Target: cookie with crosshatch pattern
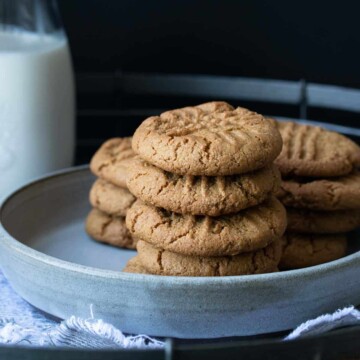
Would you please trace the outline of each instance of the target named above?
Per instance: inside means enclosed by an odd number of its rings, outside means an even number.
[[[215,256],[234,255],[263,248],[282,236],[286,228],[286,212],[284,207],[275,197],[271,197],[259,205],[246,209],[234,214],[215,217],[178,214],[146,204],[138,199],[128,211],[126,218],[126,225],[133,236],[148,242],[157,247],[185,255],[198,256]]]
[[[318,234],[324,234],[345,233],[354,230],[360,226],[360,210],[348,210],[326,211],[316,211],[304,209],[287,208],[287,215],[288,223],[287,230],[299,233]]]
[[[126,174],[128,166],[131,165],[132,160],[135,155],[131,146],[132,137],[128,137],[126,138],[112,138],[103,143],[91,159],[90,166],[91,171],[97,176],[117,186],[126,188]]]
[[[346,236],[341,234],[323,235],[286,233],[282,239],[282,254],[279,266],[280,270],[291,269],[295,269],[318,265],[324,263],[338,259],[346,255],[347,247],[347,241]]]
[[[116,186],[106,181],[101,179],[97,179],[93,185],[90,191],[89,199],[92,206],[110,215],[117,216],[126,216],[127,211],[135,201],[136,199],[127,189]]]
[[[118,217],[109,215],[97,209],[92,209],[89,214],[86,220],[86,232],[94,239],[100,242],[106,243],[118,247],[128,248],[131,249],[135,249],[136,245],[136,241],[131,235],[126,226],[124,217]]]
[[[289,207],[331,211],[340,210],[360,209],[360,172],[356,171],[346,176],[323,179],[306,178],[283,179],[280,189],[276,195],[284,205]]]
[[[281,255],[281,243],[279,238],[265,248],[252,252],[231,256],[206,257],[190,256],[183,255],[157,248],[152,245],[140,240],[138,241],[137,248],[139,261],[142,267],[151,274],[159,275],[180,276],[221,276],[244,275],[267,273],[277,271]]]
[[[348,138],[338,133],[327,130],[318,126],[306,125],[294,122],[285,122],[273,120],[281,134],[283,142],[283,148],[275,163],[279,168],[282,176],[322,177],[334,177],[347,175],[360,166],[360,147],[354,142]]]
[[[280,174],[274,164],[253,172],[239,175],[210,177],[205,176],[178,175],[163,170],[137,158],[128,170],[127,184],[130,191],[137,197],[145,202],[177,213],[216,216],[233,213],[258,204],[262,202],[279,188],[281,180]]]
[[[211,102],[196,106],[167,111],[158,116],[153,116],[145,120],[134,133],[132,145],[135,152],[148,162],[164,170],[181,175],[199,175],[212,176],[242,174],[262,168],[269,164],[280,154],[282,143],[280,134],[273,122],[266,119],[261,115],[244,108],[233,108],[229,104],[222,102]]]

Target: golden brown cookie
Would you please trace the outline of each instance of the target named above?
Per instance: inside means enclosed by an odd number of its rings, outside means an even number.
[[[303,235],[291,233],[286,233],[282,240],[283,248],[281,260],[279,266],[280,269],[295,269],[318,265],[324,263],[338,259],[346,255],[347,247],[347,238],[343,235]]]
[[[270,163],[279,155],[282,145],[281,136],[272,122],[267,120],[261,115],[243,108],[232,109],[227,103],[208,103],[202,105],[174,110],[163,113],[159,116],[154,116],[147,119],[139,126],[133,137],[133,149],[146,161],[164,170],[182,175],[202,175],[211,176],[230,175],[246,173],[262,168]],[[227,106],[231,110],[226,110]]]
[[[213,256],[234,255],[263,248],[282,236],[286,227],[286,210],[277,199],[273,197],[255,207],[249,208],[235,214],[217,217],[186,215],[182,215],[149,205],[137,200],[129,210],[126,219],[127,226],[133,236],[146,241],[158,247],[181,254],[199,256]]]
[[[128,261],[124,269],[122,270],[123,272],[141,274],[150,274],[142,265],[140,261],[138,256],[135,256]]]
[[[115,138],[107,140],[94,155],[90,163],[90,170],[97,176],[117,186],[126,188],[126,171],[132,160],[135,155],[131,147],[131,137],[126,138]]]
[[[360,209],[360,172],[356,172],[343,177],[323,179],[295,179],[283,180],[279,192],[276,194],[283,204],[289,207],[313,209],[314,210],[325,210],[330,211],[337,210]]]
[[[278,191],[281,180],[279,170],[273,165],[271,165],[251,173],[240,175],[211,177],[203,176],[178,175],[167,172],[140,159],[136,159],[132,165],[128,170],[128,179],[127,184],[130,191],[137,197],[147,203],[178,213],[187,214],[216,216],[233,213],[258,204],[265,200],[270,194]]]
[[[148,271],[153,274],[175,276],[220,276],[243,275],[267,273],[276,271],[281,257],[281,241],[277,240],[263,249],[234,256],[207,257],[187,256],[164,250],[155,247],[143,241],[139,240],[137,245],[138,255],[141,265]]]
[[[281,153],[275,162],[283,175],[314,177],[329,177],[346,175],[350,173],[355,169],[360,166],[360,147],[355,143],[341,134],[324,129],[320,127],[301,124],[293,122],[276,122],[283,139],[283,147]]]
[[[116,186],[102,179],[98,179],[93,185],[90,192],[90,196],[89,196],[91,205],[96,208],[107,214],[115,216],[126,216],[127,211],[136,199],[127,189]]]
[[[92,209],[87,218],[86,223],[86,230],[89,235],[96,240],[102,242],[118,247],[122,247],[131,249],[135,249],[136,245],[136,240],[132,238],[132,237],[125,225],[125,218],[121,217],[115,217],[108,215],[97,209]]]
[[[287,230],[292,232],[314,234],[324,234],[343,233],[351,231],[360,226],[360,210],[349,210],[327,211],[316,211],[304,209],[287,208],[287,215],[288,223]]]

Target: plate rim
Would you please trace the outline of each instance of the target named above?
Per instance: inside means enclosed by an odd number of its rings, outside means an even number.
[[[229,285],[241,283],[267,283],[276,281],[293,280],[297,278],[311,277],[315,274],[320,275],[332,271],[336,271],[340,268],[354,264],[360,260],[360,250],[339,259],[319,265],[313,266],[307,268],[283,271],[273,273],[215,277],[197,277],[175,276],[163,276],[147,274],[136,274],[119,271],[103,269],[79,264],[65,260],[59,259],[36,250],[16,239],[5,229],[1,221],[4,209],[11,200],[20,193],[30,188],[43,182],[53,181],[55,178],[72,175],[83,172],[89,172],[89,165],[87,164],[63,169],[49,173],[30,181],[4,197],[0,203],[0,246],[5,246],[9,251],[13,251],[19,255],[40,263],[83,275],[107,279],[139,281],[144,281],[148,282],[152,281],[159,282],[159,279],[164,284],[183,286],[186,285]]]

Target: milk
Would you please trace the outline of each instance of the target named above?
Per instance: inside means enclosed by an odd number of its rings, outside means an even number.
[[[54,170],[70,166],[73,158],[74,140],[74,91],[72,69],[68,45],[64,36],[38,35],[34,33],[0,31],[0,198],[21,185],[33,178]]]

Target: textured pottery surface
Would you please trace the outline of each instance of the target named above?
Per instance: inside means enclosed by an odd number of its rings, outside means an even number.
[[[64,318],[75,315],[87,318],[93,315],[113,324],[125,332],[184,338],[210,338],[241,335],[251,335],[291,329],[308,319],[350,304],[360,304],[360,272],[359,233],[352,234],[349,255],[342,259],[323,265],[305,269],[271,274],[216,278],[187,278],[164,277],[123,273],[120,271],[134,252],[115,248],[94,242],[84,232],[84,220],[89,210],[88,193],[94,178],[85,166],[61,172],[34,182],[16,192],[4,202],[0,212],[0,266],[16,291],[31,304],[57,317]]]

